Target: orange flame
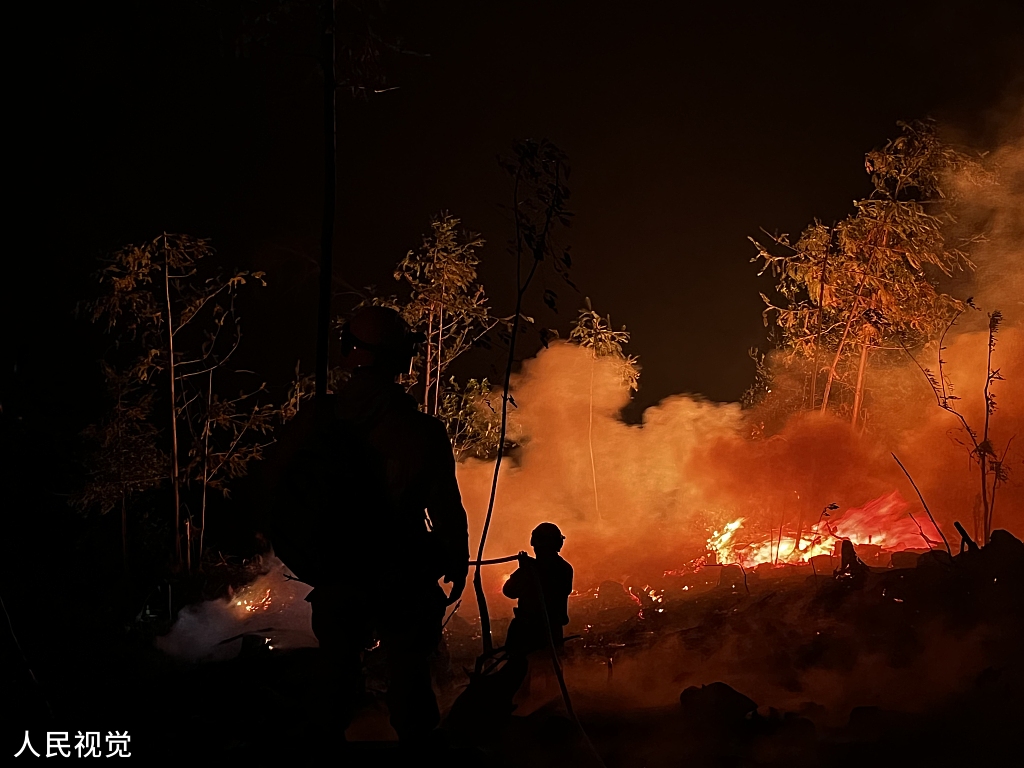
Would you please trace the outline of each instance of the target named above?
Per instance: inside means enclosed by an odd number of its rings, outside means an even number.
[[[707,550],[716,554],[719,563],[754,567],[761,564],[796,564],[809,562],[812,557],[832,554],[837,541],[848,538],[856,545],[874,544],[892,552],[912,547],[931,546],[936,542],[928,537],[910,512],[910,505],[902,499],[898,491],[894,491],[848,511],[838,519],[826,518],[829,513],[825,510],[817,522],[801,532],[783,525],[768,537],[743,543],[742,529],[746,518],[739,518],[714,531],[707,541]]]

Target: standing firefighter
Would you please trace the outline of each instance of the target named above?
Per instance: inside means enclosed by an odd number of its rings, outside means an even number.
[[[320,643],[334,697],[329,718],[335,728],[349,725],[362,695],[361,652],[379,639],[386,658],[389,681],[387,698],[391,722],[401,741],[416,742],[427,738],[439,723],[439,712],[431,684],[429,659],[440,639],[444,609],[459,598],[465,586],[469,560],[467,519],[457,483],[452,449],[442,422],[417,410],[416,402],[395,381],[407,369],[422,335],[412,333],[397,312],[380,306],[359,309],[342,331],[342,357],[353,375],[336,395],[323,399],[295,430],[297,448],[290,451],[277,496],[274,532],[275,551],[297,576],[315,586],[310,596],[313,630]],[[437,582],[442,578],[453,586],[447,596]]]
[[[514,609],[514,617],[509,626],[506,642],[506,649],[510,656],[524,656],[534,651],[547,648],[552,641],[556,647],[561,646],[563,639],[563,627],[568,624],[567,605],[573,582],[573,568],[559,555],[565,539],[558,526],[546,521],[532,531],[531,542],[536,558],[531,558],[522,551],[519,556],[520,567],[506,580],[502,591],[506,597],[518,599],[518,607]]]
[[[506,663],[500,674],[505,695],[511,700],[526,681],[526,691],[530,689],[530,655],[538,651],[560,651],[563,643],[563,627],[568,624],[567,605],[573,582],[573,568],[559,555],[565,538],[556,524],[545,522],[537,526],[532,533],[531,541],[536,557],[531,559],[525,552],[519,552],[519,568],[506,580],[502,592],[507,597],[519,600],[508,628],[505,646],[507,657]]]

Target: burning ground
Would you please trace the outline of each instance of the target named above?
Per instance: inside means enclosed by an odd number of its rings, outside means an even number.
[[[564,669],[576,712],[606,766],[757,765],[961,764],[992,759],[1012,743],[1024,674],[1018,646],[1024,624],[1024,543],[999,530],[986,548],[949,557],[944,550],[895,558],[889,567],[856,568],[845,574],[814,573],[809,566],[761,566],[745,573],[735,566],[701,566],[662,577],[656,584],[625,585],[609,580],[570,599],[571,620]],[[288,616],[304,616],[304,603],[291,600],[293,587],[279,564],[230,599],[195,609],[163,643],[169,651],[182,636],[196,639],[198,623],[236,634],[210,647],[231,648],[234,660],[187,666],[171,673],[183,691],[200,690],[180,746],[262,764],[292,757],[298,744],[313,745],[322,701],[316,697],[317,654],[289,645]],[[536,659],[529,694],[518,696],[515,716],[477,723],[453,716],[446,725],[456,742],[475,747],[452,758],[452,765],[591,765],[583,739],[566,715],[544,658]],[[379,648],[367,653],[368,694],[366,711],[349,730],[355,764],[402,765],[401,755],[380,742],[393,739],[382,702],[383,662]],[[437,657],[435,675],[445,712],[465,687],[463,672],[479,651],[478,625],[457,614],[446,626],[444,652]],[[165,673],[137,683],[134,702],[144,702],[151,716],[174,716],[174,700],[162,694]]]
[[[797,413],[771,438],[751,441],[749,415],[734,404],[719,404],[680,394],[645,412],[643,425],[627,425],[617,416],[629,397],[612,360],[595,359],[576,346],[555,343],[526,363],[512,390],[518,405],[513,422],[523,448],[502,470],[495,508],[496,527],[488,541],[488,555],[505,555],[526,547],[532,527],[544,519],[557,523],[568,537],[564,554],[575,567],[579,587],[595,586],[607,578],[634,585],[682,568],[715,550],[719,562],[744,564],[808,562],[811,556],[831,552],[838,537],[894,551],[941,546],[941,535],[922,508],[914,488],[892,457],[894,452],[912,474],[940,528],[954,539],[954,519],[968,526],[978,493],[977,473],[961,443],[954,418],[937,407],[922,374],[909,364],[887,372],[873,404],[884,429],[862,436],[836,418]],[[1024,430],[1020,383],[1024,378],[1024,335],[1009,327],[1000,339],[999,358],[1006,381],[994,427],[994,442],[1001,446]],[[951,341],[945,354],[970,420],[981,414],[986,336],[970,331]],[[471,460],[460,467],[460,485],[477,534],[487,502],[492,465]],[[999,489],[996,526],[1018,531],[1024,499],[1019,478]],[[503,572],[494,568],[486,574],[489,594],[499,591]],[[1024,456],[1019,445],[1011,442],[1006,464],[1019,467]],[[589,435],[593,375],[593,465]]]
[[[643,426],[626,425],[617,416],[627,396],[614,365],[558,342],[527,363],[515,382],[517,454],[502,470],[489,557],[523,549],[536,522],[551,519],[567,533],[565,556],[576,568],[565,673],[581,721],[607,765],[745,764],[850,765],[881,756],[939,763],[995,749],[1023,678],[1018,648],[1024,614],[1024,546],[1003,532],[984,550],[950,557],[941,539],[944,533],[956,555],[960,540],[951,524],[971,508],[975,485],[966,453],[924,386],[909,397],[901,386],[885,434],[860,435],[835,419],[796,416],[770,440],[749,440],[747,415],[737,407],[680,395],[647,412]],[[263,576],[230,596],[186,611],[159,646],[182,659],[237,658],[215,666],[227,685],[260,690],[261,706],[238,719],[229,711],[199,717],[213,744],[230,732],[239,755],[252,753],[252,734],[269,726],[281,738],[301,735],[317,709],[305,686],[316,673],[303,586],[286,578],[286,568],[274,561]],[[491,729],[450,722],[455,738],[478,745],[489,764],[528,765],[582,764],[586,751],[540,661],[531,691],[517,700],[516,716]],[[460,693],[481,641],[470,594],[450,621],[436,671],[444,710]],[[380,649],[367,654],[371,706],[348,732],[351,739],[392,739],[380,696],[384,685]],[[468,461],[460,466],[460,481],[472,521],[479,527],[492,465]],[[947,356],[956,371],[975,372],[985,335],[968,331],[952,341]],[[511,606],[500,594],[504,566],[490,566],[484,579],[500,642]],[[995,527],[1020,532],[1020,485],[1002,487]],[[998,440],[1019,432],[1021,407],[1015,382],[1002,393]],[[1007,382],[1021,381],[1021,334],[1011,327],[999,341]],[[852,540],[865,567],[836,579],[843,538]],[[935,519],[933,523],[890,453],[910,468]],[[589,463],[590,375],[594,381],[594,464]],[[983,728],[994,736],[982,743],[953,735]],[[972,379],[964,375],[965,408],[981,407],[969,398]],[[890,372],[913,383],[911,368]]]

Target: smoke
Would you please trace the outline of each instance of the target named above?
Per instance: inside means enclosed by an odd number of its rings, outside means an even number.
[[[910,471],[947,538],[958,541],[951,523],[961,519],[969,530],[980,486],[978,470],[971,463],[959,421],[938,407],[924,377],[912,364],[876,375],[885,380],[873,400],[874,420],[885,428],[862,435],[837,418],[805,413],[794,415],[778,434],[767,440],[750,440],[748,422],[738,404],[715,404],[687,394],[671,397],[645,412],[642,426],[626,424],[618,416],[628,398],[613,360],[593,358],[587,350],[560,341],[526,362],[511,386],[515,402],[514,427],[523,445],[502,465],[486,556],[506,555],[527,548],[531,529],[543,520],[557,523],[567,537],[563,555],[574,565],[578,587],[594,586],[607,579],[638,585],[701,554],[710,534],[732,520],[745,518],[743,531],[765,538],[782,524],[806,530],[830,503],[840,505],[834,517],[897,490],[921,520],[928,522],[916,493],[892,457],[894,452]],[[995,384],[1000,407],[992,419],[993,444],[1001,452],[1012,435],[1024,433],[1024,332],[1010,326],[1001,333],[994,357],[1006,380]],[[972,332],[955,336],[944,353],[945,367],[962,399],[957,403],[969,423],[979,430],[984,418],[983,396],[988,336]],[[459,466],[459,479],[474,538],[479,535],[487,505],[493,464],[470,460]],[[1021,531],[1022,472],[999,490],[995,525]],[[488,594],[499,591],[505,572],[494,568],[484,572]],[[1022,453],[1015,441],[1006,457],[1011,470],[1020,466]]]
[[[588,351],[560,341],[526,362],[511,386],[516,405],[512,428],[523,446],[501,468],[488,553],[504,555],[528,548],[531,529],[544,520],[556,523],[568,537],[564,553],[576,566],[578,583],[595,584],[604,579],[628,580],[650,564],[681,564],[689,551],[707,539],[694,514],[706,501],[701,483],[691,482],[686,469],[711,436],[739,432],[743,417],[738,406],[712,404],[693,397],[673,397],[646,411],[643,426],[627,425],[617,416],[629,400],[614,360],[593,358]],[[459,466],[459,482],[471,521],[471,539],[478,535],[488,500],[492,463],[471,460]]]
[[[1008,127],[1001,143],[986,159],[986,164],[994,169],[994,183],[978,185],[973,178],[954,179],[956,191],[964,200],[960,220],[966,230],[985,231],[985,240],[972,248],[972,258],[976,265],[971,282],[971,288],[977,304],[986,310],[999,309],[1006,315],[1008,323],[1019,325],[1024,323],[1024,100],[1020,100],[999,121]]]
[[[278,558],[271,556],[267,562],[267,570],[252,582],[226,598],[207,601],[182,609],[169,634],[157,638],[155,647],[171,656],[188,661],[222,661],[238,656],[245,636],[251,636],[266,646],[267,651],[317,646],[317,642],[311,631],[311,607],[304,599],[311,589],[304,583],[286,578],[287,568]]]
[[[510,425],[521,446],[502,465],[486,556],[506,555],[527,548],[531,529],[543,520],[557,523],[568,537],[563,554],[575,567],[578,587],[594,586],[607,579],[639,585],[702,554],[709,535],[731,521],[745,518],[739,536],[767,538],[772,529],[806,530],[830,503],[839,505],[834,518],[895,491],[908,503],[892,505],[904,519],[888,521],[905,529],[907,511],[914,515],[930,539],[938,539],[913,486],[893,458],[894,453],[909,471],[942,531],[956,546],[955,520],[974,531],[981,504],[980,472],[971,459],[968,436],[959,418],[939,408],[921,366],[938,375],[938,345],[923,350],[915,363],[908,357],[868,370],[868,430],[862,435],[837,418],[806,412],[792,415],[770,439],[751,440],[750,414],[736,404],[711,403],[695,395],[676,395],[645,411],[641,425],[628,425],[619,416],[629,397],[614,359],[594,359],[588,351],[559,341],[524,363],[511,385],[515,404]],[[1004,377],[993,384],[998,409],[990,417],[991,444],[1004,459],[1010,480],[999,488],[993,527],[1024,532],[1024,131],[1024,110],[1016,131],[987,159],[995,170],[995,183],[979,184],[976,177],[954,179],[962,198],[959,231],[985,231],[985,239],[970,249],[977,268],[955,292],[972,296],[980,311],[969,311],[946,338],[942,367],[958,400],[952,401],[972,429],[981,434],[986,420],[984,394],[988,349],[987,313],[999,309],[1005,317],[991,361]],[[474,540],[479,536],[488,504],[493,464],[472,460],[459,465],[459,478]],[[507,570],[491,568],[484,573],[488,595],[498,593]],[[496,611],[507,612],[507,601],[497,596]]]

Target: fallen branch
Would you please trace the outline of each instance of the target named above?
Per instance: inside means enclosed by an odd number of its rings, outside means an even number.
[[[977,543],[973,541],[959,521],[955,521],[954,526],[961,537],[961,541],[960,552],[962,553],[965,549],[969,551],[978,551],[979,549]]]
[[[914,488],[930,520],[942,539],[948,554],[952,557],[950,546],[945,536],[937,524],[925,501],[923,496],[910,474],[895,454],[891,454]]]

